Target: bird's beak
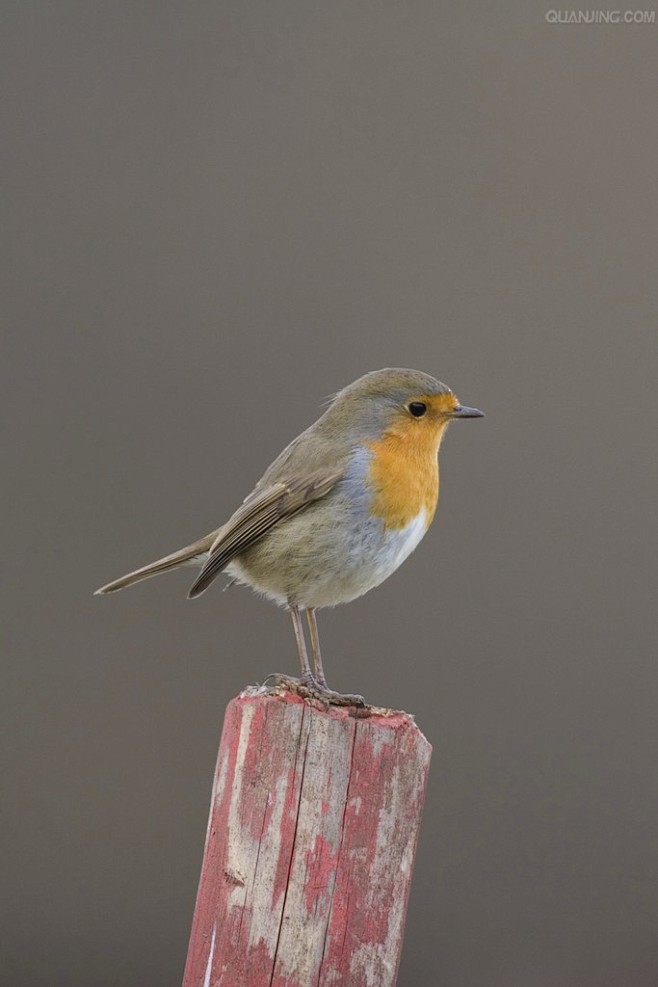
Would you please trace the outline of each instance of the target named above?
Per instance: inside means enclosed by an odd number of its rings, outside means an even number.
[[[454,408],[451,414],[451,418],[471,418],[484,417],[484,413],[476,408],[461,406]]]

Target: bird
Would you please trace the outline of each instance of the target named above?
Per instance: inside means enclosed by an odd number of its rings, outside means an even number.
[[[102,586],[95,594],[105,595],[170,570],[193,565],[200,569],[189,590],[188,599],[200,596],[221,573],[247,586],[291,613],[301,670],[300,679],[276,673],[266,681],[327,705],[365,706],[363,696],[337,692],[327,685],[320,648],[316,610],[350,602],[381,584],[404,562],[425,535],[434,516],[439,496],[439,449],[448,426],[453,420],[483,417],[483,411],[462,405],[449,387],[423,371],[389,367],[364,374],[334,395],[323,414],[280,453],[239,507],[224,524],[185,547]],[[302,614],[306,617],[313,667],[309,657]]]

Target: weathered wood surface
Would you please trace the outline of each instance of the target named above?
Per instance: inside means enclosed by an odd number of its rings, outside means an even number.
[[[227,709],[216,769],[203,863],[184,977],[184,987],[394,987],[402,945],[405,917],[431,748],[409,715],[381,710],[365,719],[341,708],[318,709],[288,693],[275,694],[253,689],[232,700]]]

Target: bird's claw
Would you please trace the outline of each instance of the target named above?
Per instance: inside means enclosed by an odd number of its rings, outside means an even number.
[[[328,705],[365,708],[367,704],[363,696],[356,694],[343,694],[326,687],[317,686],[311,687],[309,691],[313,697]]]
[[[264,680],[264,685],[271,688],[282,687],[292,692],[301,698],[315,700],[327,708],[332,705],[339,706],[365,708],[367,704],[363,696],[352,694],[342,694],[320,684],[313,679],[302,679],[289,676],[279,673],[272,673]]]

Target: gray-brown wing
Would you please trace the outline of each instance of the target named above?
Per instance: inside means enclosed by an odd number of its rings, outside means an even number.
[[[281,481],[254,492],[241,506],[221,529],[199,574],[189,590],[188,598],[193,598],[203,593],[216,576],[225,569],[231,560],[256,542],[274,526],[285,521],[327,494],[343,476],[343,467],[337,471],[329,472],[322,470],[285,482]]]

